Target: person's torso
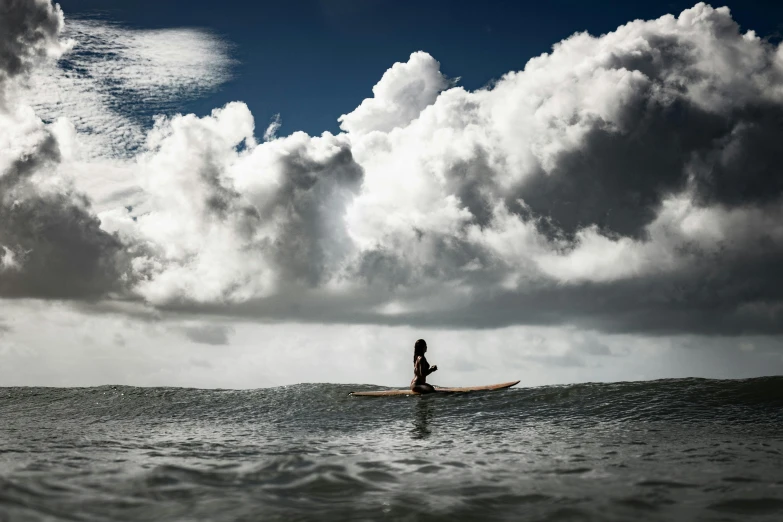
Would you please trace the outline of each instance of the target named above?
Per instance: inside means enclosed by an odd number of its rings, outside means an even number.
[[[418,383],[424,383],[428,371],[430,366],[425,357],[423,356],[419,356],[414,364],[414,374],[415,376],[414,380]]]

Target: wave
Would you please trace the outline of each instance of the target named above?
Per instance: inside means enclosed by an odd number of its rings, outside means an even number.
[[[695,378],[613,383],[586,383],[514,389],[449,396],[371,398],[349,397],[348,392],[360,389],[382,389],[372,385],[306,384],[251,390],[226,390],[179,388],[145,388],[125,386],[105,386],[82,388],[14,387],[0,389],[0,415],[44,415],[50,417],[82,418],[89,421],[222,418],[225,422],[282,421],[334,424],[360,414],[379,421],[418,401],[426,401],[445,415],[473,414],[514,416],[526,420],[563,418],[623,422],[674,420],[681,422],[728,421],[732,423],[783,422],[783,375],[737,380],[722,380]]]
[[[376,398],[347,396],[351,390],[379,388],[365,385],[309,384],[254,390],[215,390],[113,386],[86,388],[0,388],[0,520],[364,520],[381,518],[415,520],[484,520],[488,518],[551,520],[690,520],[698,508],[728,521],[781,514],[783,504],[774,496],[781,484],[783,376],[740,380],[686,379],[613,383],[591,383],[460,394]]]

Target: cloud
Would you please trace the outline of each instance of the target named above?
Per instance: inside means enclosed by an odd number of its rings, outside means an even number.
[[[148,140],[148,150],[138,161],[144,173],[144,186],[149,197],[146,211],[134,217],[123,211],[102,214],[106,228],[118,233],[127,244],[140,245],[133,265],[142,279],[135,290],[150,302],[161,304],[181,302],[239,302],[285,291],[287,286],[318,286],[335,272],[350,242],[340,214],[361,186],[362,170],[354,162],[346,139],[328,135],[316,139],[300,133],[256,146],[253,136],[254,122],[245,104],[233,103],[205,118],[186,116],[159,119]]]
[[[0,22],[8,25],[0,45],[3,86],[14,79],[12,95],[0,112],[3,125],[0,141],[5,146],[0,154],[0,250],[0,295],[70,298],[105,297],[110,293],[126,294],[133,277],[128,248],[139,250],[140,246],[127,245],[105,230],[92,208],[92,199],[79,190],[86,185],[102,199],[122,201],[140,194],[135,174],[123,158],[134,153],[146,140],[145,128],[152,115],[172,110],[188,99],[210,91],[230,77],[225,43],[201,30],[137,31],[99,20],[70,20],[66,25],[60,9],[45,1],[7,3]],[[112,163],[105,158],[121,158]]]
[[[203,324],[201,325],[187,326],[182,328],[183,333],[187,338],[196,343],[210,345],[225,345],[229,344],[230,336],[235,330],[230,326],[219,324]]]
[[[64,160],[59,167],[63,175],[73,179],[76,189],[88,193],[96,211],[143,204],[144,195],[137,182],[133,159],[143,146],[155,115],[180,113],[185,104],[214,91],[231,78],[233,64],[228,43],[205,30],[186,28],[148,30],[131,28],[100,18],[75,19],[68,17],[59,33],[60,40],[69,42],[66,52],[56,60],[42,60],[29,70],[25,81],[27,88],[17,92],[17,102],[29,105],[42,120],[49,123],[66,118],[73,130],[60,137],[60,148]]]
[[[7,0],[3,3],[0,19],[0,83],[4,88],[8,79],[29,73],[32,67],[44,58],[56,56],[63,50],[58,39],[63,22],[63,15],[59,6],[54,6],[47,0]]]
[[[5,251],[4,261],[0,271],[0,295],[7,297],[92,298],[105,296],[111,292],[122,292],[125,274],[123,268],[125,260],[123,245],[115,237],[100,229],[100,222],[89,211],[88,205],[70,192],[31,196],[9,200],[25,186],[15,185],[0,202],[0,243]]]
[[[422,52],[412,53],[407,63],[397,63],[384,74],[382,78],[373,88],[374,97],[365,99],[353,112],[340,116],[338,120],[342,129],[351,133],[368,133],[374,131],[387,132],[399,127],[403,127],[419,116],[422,110],[435,102],[439,93],[448,87],[450,82],[441,74],[438,63],[429,54]]]
[[[275,114],[270,123],[264,132],[263,137],[264,141],[269,141],[273,140],[277,138],[277,132],[281,126],[282,122],[279,114]]]
[[[14,297],[101,297],[112,291],[120,291],[129,265],[124,252],[124,247],[117,238],[100,228],[101,223],[91,211],[89,202],[86,197],[76,192],[55,173],[60,157],[56,135],[46,127],[36,126],[26,137],[31,144],[5,168],[0,179],[0,245],[4,253],[0,261],[0,295]]]
[[[66,121],[50,126],[44,125],[29,108],[16,100],[16,89],[22,87],[30,70],[45,59],[55,57],[67,47],[57,40],[63,21],[62,12],[46,1],[4,3],[0,23],[4,29],[0,44],[0,87],[7,96],[0,107],[0,144],[4,145],[0,154],[0,248],[3,253],[0,263],[0,295],[14,297],[102,297],[120,288],[123,277],[122,258],[123,245],[113,236],[100,228],[100,221],[91,213],[88,199],[74,190],[66,180],[56,174],[61,157],[58,135],[68,126]]]
[[[340,119],[341,134],[276,136],[274,122],[259,144],[252,115],[245,104],[234,102],[202,118],[191,115],[161,115],[144,135],[113,136],[131,155],[124,164],[138,182],[137,204],[91,212],[87,200],[69,188],[41,200],[41,173],[74,166],[67,153],[85,138],[85,129],[63,123],[44,125],[28,109],[6,141],[17,148],[2,178],[30,195],[24,222],[48,225],[0,233],[3,249],[0,294],[47,295],[128,295],[160,308],[278,320],[455,327],[459,328],[567,324],[613,332],[736,334],[782,332],[783,280],[777,268],[783,258],[783,204],[779,121],[783,113],[783,50],[750,32],[742,33],[727,9],[698,4],[676,16],[630,23],[600,37],[578,32],[485,89],[469,92],[446,78],[432,56],[420,51],[387,70],[368,99]],[[55,234],[68,242],[47,239],[58,259],[73,259],[47,277],[31,276],[20,285],[20,267],[38,275],[25,252],[52,252],[40,246],[38,230],[55,230],[40,202],[79,216],[79,227]],[[141,44],[128,53],[135,72],[118,78],[134,86],[146,72]],[[77,290],[51,291],[73,269],[83,283]],[[103,106],[122,107],[133,88],[129,87]],[[580,362],[563,350],[559,365]],[[176,72],[161,85],[180,85]],[[155,45],[157,35],[140,35]]]
[[[499,329],[467,331],[419,328],[283,323],[233,322],[229,344],[218,346],[191,342],[179,329],[184,325],[221,325],[225,319],[204,317],[192,322],[173,317],[153,323],[116,314],[97,314],[75,310],[70,304],[19,300],[4,304],[3,313],[14,329],[0,337],[0,381],[9,386],[90,386],[106,384],[236,388],[255,388],[304,382],[369,383],[385,386],[403,386],[411,380],[411,356],[415,340],[424,337],[429,344],[428,359],[441,368],[430,379],[439,386],[470,386],[521,379],[524,387],[563,383],[632,380],[680,377],[743,378],[783,372],[780,337],[710,338],[689,335],[651,339],[642,336],[610,335],[563,327],[517,326]],[[627,353],[627,357],[608,357],[583,351],[591,343],[603,343],[613,353]],[[568,355],[582,359],[584,366],[563,365]],[[739,348],[740,342],[754,343],[755,350],[746,352]],[[117,332],[126,340],[124,346],[115,342]],[[90,345],[82,340],[88,335],[94,340]]]
[[[106,156],[123,158],[131,156],[142,146],[154,115],[178,113],[186,102],[214,91],[230,78],[233,61],[229,56],[229,45],[205,30],[187,28],[146,30],[129,28],[103,19],[69,19],[58,35],[70,42],[70,49],[56,61],[45,61],[31,71],[29,87],[23,98],[46,121],[66,116],[79,132],[83,155],[88,159]]]

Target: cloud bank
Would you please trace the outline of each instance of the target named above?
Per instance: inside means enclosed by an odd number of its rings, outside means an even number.
[[[20,93],[3,107],[0,141],[6,144],[0,180],[0,296],[134,299],[159,308],[236,315],[272,320],[398,324],[415,326],[492,327],[516,324],[571,324],[613,332],[743,334],[781,333],[783,306],[783,216],[780,142],[783,126],[783,49],[749,32],[742,33],[727,9],[699,4],[677,16],[630,23],[599,37],[579,32],[483,90],[465,91],[443,76],[435,59],[422,51],[391,67],[356,110],[340,117],[341,134],[277,136],[272,130],[258,143],[252,114],[243,103],[232,103],[205,116],[159,115],[140,146],[133,136],[125,148],[139,195],[139,205],[91,211],[90,198],[67,184],[73,161],[64,153],[85,138],[85,132],[66,119],[43,123]],[[23,46],[3,44],[2,53],[30,66],[4,69],[4,85],[45,60],[62,27],[62,15],[45,2],[34,2],[45,39],[28,38]],[[95,162],[117,157],[115,137],[111,143]],[[154,65],[135,76],[162,74]]]

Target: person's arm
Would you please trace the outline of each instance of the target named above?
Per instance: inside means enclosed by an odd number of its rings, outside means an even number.
[[[427,373],[428,375],[436,371],[437,371],[437,365],[434,365],[428,369]]]

